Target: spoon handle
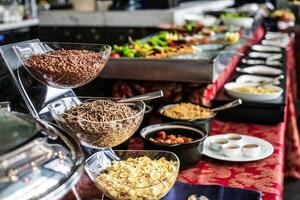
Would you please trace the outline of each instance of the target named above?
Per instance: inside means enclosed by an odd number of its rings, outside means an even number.
[[[140,95],[131,97],[124,99],[119,100],[118,103],[125,103],[139,101],[145,101],[154,99],[159,98],[164,96],[162,95],[164,95],[162,90],[157,91],[153,92]]]
[[[233,101],[218,107],[212,109],[213,112],[224,110],[235,107],[241,104],[242,104],[242,100],[241,99],[237,99]]]
[[[267,81],[258,85],[257,87],[261,87],[269,84],[273,84],[277,81],[284,79],[284,74],[283,76],[282,74],[274,78],[270,81]]]

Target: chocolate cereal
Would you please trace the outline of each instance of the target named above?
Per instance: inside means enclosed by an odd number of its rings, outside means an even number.
[[[55,51],[51,51],[43,54],[37,54],[32,56],[25,61],[26,66],[39,80],[44,80],[52,85],[74,86],[78,86],[91,80],[97,76],[105,65],[105,60],[97,53],[92,51],[86,50],[70,50],[60,49]]]

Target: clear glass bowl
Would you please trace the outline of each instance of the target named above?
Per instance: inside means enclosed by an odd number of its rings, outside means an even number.
[[[63,89],[80,87],[95,79],[103,69],[109,59],[111,51],[111,47],[107,45],[97,44],[71,43],[34,42],[29,42],[27,43],[20,44],[13,46],[14,51],[27,71],[35,78],[41,82],[49,86]],[[74,54],[66,53],[58,55],[48,55],[46,59],[45,56],[42,60],[41,57],[37,58],[33,61],[29,62],[29,58],[33,56],[42,55],[57,50],[86,50],[94,52],[92,53],[80,54],[82,53]]]
[[[106,97],[66,97],[51,103],[47,106],[51,114],[54,119],[63,129],[72,133],[77,136],[80,140],[82,145],[87,147],[96,149],[99,148],[113,147],[118,145],[124,142],[132,136],[136,131],[139,127],[143,119],[144,114],[145,110],[145,104],[143,101],[139,101],[131,103],[123,103],[121,104],[126,105],[136,111],[132,116],[118,120],[111,121],[105,122],[85,120],[86,119],[79,120],[74,116],[69,115],[67,120],[61,116],[64,112],[69,109],[75,106],[85,102],[89,102],[97,100],[112,100],[114,101],[118,99]]]
[[[166,195],[170,190],[173,186],[177,178],[179,171],[180,162],[178,158],[174,153],[166,151],[148,150],[131,150],[125,151],[121,150],[115,151],[108,150],[95,153],[86,160],[85,169],[87,173],[98,189],[111,199],[116,200],[133,200],[138,199],[151,200],[155,200],[160,199]],[[155,184],[150,185],[146,187],[131,187],[112,178],[107,182],[98,180],[98,176],[106,171],[107,167],[111,165],[112,161],[126,160],[129,158],[136,158],[146,156],[153,160],[157,160],[163,157],[169,161],[174,161],[178,163],[176,171],[171,175],[167,177],[160,182]]]

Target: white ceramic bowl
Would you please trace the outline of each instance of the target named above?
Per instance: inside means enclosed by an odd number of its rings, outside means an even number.
[[[248,144],[244,144],[242,147],[242,152],[244,156],[251,157],[257,157],[260,153],[261,149],[261,145],[252,143],[246,143]]]
[[[240,146],[241,144],[242,146],[243,140],[242,136],[241,136],[237,134],[227,134],[224,139],[227,141],[228,141],[229,144],[238,145]]]
[[[259,101],[257,102],[272,100],[279,98],[282,94],[283,93],[283,89],[277,86],[269,86],[278,89],[278,92],[269,94],[259,94],[245,93],[231,90],[233,89],[241,87],[250,86],[255,86],[258,84],[248,83],[241,83],[231,82],[226,84],[225,84],[224,88],[229,95],[238,98],[240,98],[247,101]]]
[[[230,144],[226,144],[222,146],[222,151],[225,156],[230,157],[234,157],[238,156],[241,150],[241,147],[238,145]]]
[[[215,151],[220,151],[223,145],[228,144],[228,141],[224,139],[220,138],[216,138],[218,139],[215,139],[211,141],[210,142],[210,148]]]
[[[240,18],[234,18],[226,17],[222,18],[222,20],[225,25],[233,25],[242,27],[248,29],[252,28],[252,27],[254,20],[254,19],[250,17]]]

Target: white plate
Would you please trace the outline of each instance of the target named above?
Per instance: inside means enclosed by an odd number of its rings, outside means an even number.
[[[209,145],[211,140],[224,138],[226,134],[220,135],[210,136],[205,139],[204,144],[203,154],[209,157],[220,160],[236,162],[243,162],[260,160],[268,157],[273,154],[274,150],[274,147],[270,143],[265,140],[256,137],[244,135],[241,135],[243,139],[243,144],[250,143],[258,144],[261,146],[261,150],[259,155],[255,157],[248,157],[244,156],[241,151],[237,156],[238,157],[228,157],[224,155],[221,151],[219,152],[210,149]]]
[[[240,72],[244,73],[260,75],[278,75],[282,74],[282,70],[280,69],[275,68],[262,65],[257,65],[253,66],[240,69],[243,70]]]
[[[267,82],[272,81],[273,78],[268,77],[264,76],[248,75],[242,75],[237,78],[236,77],[236,82],[239,83],[254,83],[259,84],[261,82]],[[276,84],[274,85],[279,85],[280,83],[280,81],[278,81],[274,83]]]
[[[282,63],[276,60],[272,61],[261,60],[255,59],[242,59],[242,63],[250,65],[258,65],[263,64],[261,65],[277,66],[282,66]]]
[[[282,54],[280,53],[269,53],[255,52],[251,52],[247,55],[251,58],[265,58],[265,59],[276,56],[277,58],[277,60],[282,58]]]
[[[264,52],[281,52],[281,48],[279,47],[270,46],[260,45],[255,45],[251,46],[251,49],[255,51]]]
[[[269,94],[257,94],[245,93],[234,91],[232,89],[241,87],[250,86],[255,86],[258,84],[248,83],[243,83],[231,82],[226,84],[225,84],[224,88],[229,95],[238,98],[240,98],[247,101],[261,102],[265,101],[272,100],[279,98],[282,94],[283,93],[283,89],[277,86],[271,86],[277,88],[279,91],[275,93]]]
[[[287,48],[286,47],[288,44],[288,39],[284,39],[268,40],[265,39],[260,42],[264,45],[273,46],[275,46],[283,48]]]

